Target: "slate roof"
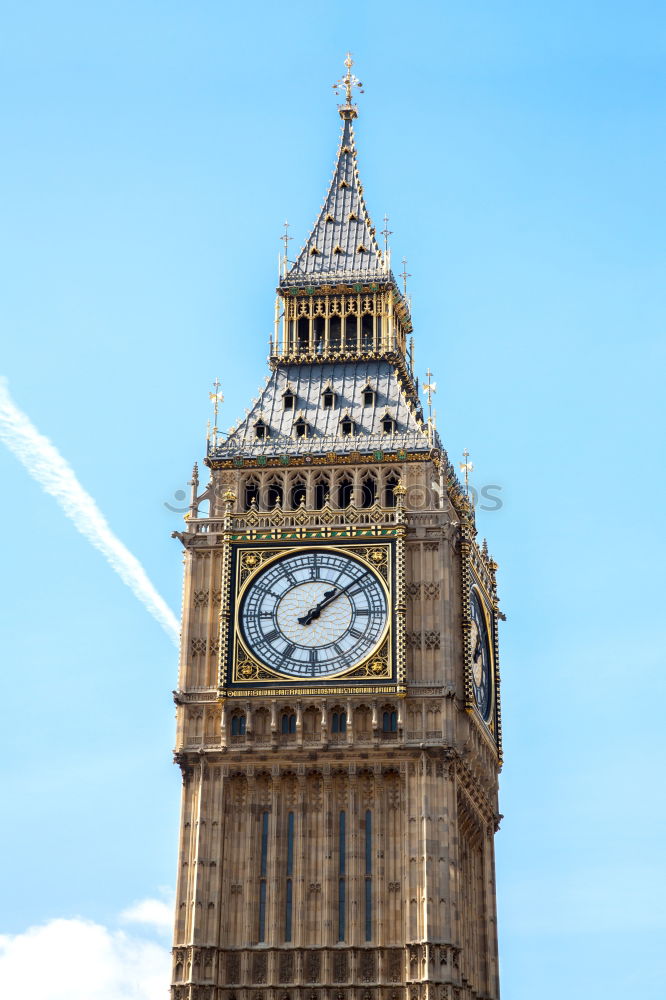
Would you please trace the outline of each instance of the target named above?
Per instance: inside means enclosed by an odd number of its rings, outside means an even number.
[[[389,361],[375,360],[355,363],[326,363],[315,365],[282,365],[273,371],[248,413],[208,457],[217,459],[283,455],[341,453],[356,451],[403,449],[427,452],[432,446],[427,435],[419,402],[410,403],[394,366]],[[340,421],[347,415],[355,422],[355,434],[348,436],[341,435]],[[336,394],[336,408],[324,409],[322,392],[329,388]],[[296,437],[294,425],[299,418],[304,418],[309,426],[308,437]],[[382,433],[382,419],[387,414],[395,420],[395,434]],[[260,419],[269,427],[270,435],[263,439],[257,439],[255,425]],[[376,392],[374,406],[364,406],[363,391],[368,386]],[[296,398],[293,410],[284,410],[283,394],[290,390]]]
[[[321,210],[308,239],[288,273],[279,283],[282,288],[307,282],[312,285],[363,279],[374,281],[391,279],[389,267],[376,241],[375,230],[366,208],[357,166],[357,155],[352,121],[351,117],[343,119],[340,144],[332,180]]]

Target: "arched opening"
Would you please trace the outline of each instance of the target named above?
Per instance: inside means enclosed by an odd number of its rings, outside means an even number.
[[[238,737],[246,735],[246,717],[244,713],[234,713],[231,722],[231,733],[232,737]]]
[[[283,406],[284,410],[294,410],[295,406],[296,398],[295,394],[288,389],[283,395]]]
[[[298,349],[299,353],[307,353],[309,349],[309,319],[305,317],[301,317],[298,321]]]
[[[323,316],[315,316],[313,323],[314,345],[316,353],[322,353],[324,346],[324,339],[325,321]]]
[[[386,734],[389,733],[397,733],[397,711],[390,706],[386,706],[382,713],[382,733]]]
[[[355,427],[354,421],[347,415],[341,419],[340,424],[340,429],[342,436],[349,436],[353,435]]]
[[[334,351],[339,351],[341,344],[341,318],[338,316],[332,316],[329,321],[329,339],[330,349]]]
[[[389,414],[385,414],[383,418],[381,423],[382,429],[382,434],[393,434],[395,431],[395,421]]]
[[[336,735],[345,734],[347,730],[347,714],[345,710],[336,707],[332,712],[331,721],[331,732]]]
[[[281,731],[282,735],[292,735],[296,733],[296,716],[294,712],[289,709],[282,714],[281,721]]]
[[[395,490],[400,481],[399,477],[395,474],[391,474],[385,481],[384,494],[384,505],[388,508],[394,508],[396,505],[396,499]]]
[[[254,425],[256,437],[261,440],[270,437],[270,430],[268,426],[264,421],[260,419]]]
[[[300,438],[308,436],[308,425],[306,421],[301,418],[294,423],[294,429],[296,437]]]
[[[338,483],[338,508],[346,508],[351,504],[353,497],[353,480],[347,476],[343,476]]]
[[[293,482],[291,489],[290,500],[291,508],[295,509],[306,502],[306,484],[302,479],[298,479]]]
[[[377,483],[376,476],[372,473],[368,473],[362,478],[361,491],[361,506],[364,508],[369,508],[376,502],[377,496]]]
[[[322,509],[324,506],[329,495],[329,481],[327,476],[319,476],[315,482],[314,491],[314,503],[315,509]]]
[[[244,494],[244,509],[249,510],[252,504],[258,504],[259,494],[259,481],[254,477],[250,477],[245,481]]]
[[[284,492],[282,484],[277,480],[271,480],[267,485],[267,506],[269,510],[279,504],[283,506],[284,498]]]
[[[345,348],[348,350],[355,351],[357,346],[357,321],[356,317],[351,315],[346,317],[345,322]]]
[[[373,339],[373,316],[366,314],[362,317],[361,340],[362,351],[370,351],[374,348]]]

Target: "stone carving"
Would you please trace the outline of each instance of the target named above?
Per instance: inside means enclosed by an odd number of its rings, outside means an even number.
[[[293,981],[294,975],[294,957],[293,952],[290,951],[280,952],[279,969],[279,983],[289,983]]]
[[[398,950],[392,950],[388,953],[387,970],[387,975],[388,981],[394,983],[401,982],[402,978],[402,952]]]
[[[240,982],[240,956],[234,952],[228,952],[226,958],[226,980],[227,984],[234,984]]]
[[[320,982],[321,968],[321,960],[320,953],[316,951],[308,951],[307,956],[305,970],[305,977],[307,982],[316,983]]]
[[[376,960],[374,951],[362,951],[360,958],[360,977],[362,982],[366,983],[375,982],[376,978]]]
[[[347,982],[348,978],[348,957],[346,953],[338,952],[334,954],[333,969],[333,981],[337,983]]]
[[[201,590],[199,591],[195,591],[193,597],[194,608],[208,607],[209,601],[209,590]]]
[[[425,649],[439,649],[441,642],[440,631],[425,631],[424,636]]]
[[[263,984],[266,982],[267,972],[267,957],[266,953],[256,953],[253,955],[252,974],[252,981],[257,984]]]
[[[199,638],[192,638],[190,644],[191,650],[191,654],[194,658],[199,655],[205,655],[206,651],[206,640]]]

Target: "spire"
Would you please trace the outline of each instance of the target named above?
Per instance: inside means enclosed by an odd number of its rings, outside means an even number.
[[[378,246],[373,225],[366,208],[358,170],[353,121],[358,115],[358,110],[352,102],[353,87],[358,87],[362,91],[360,82],[351,72],[352,60],[349,52],[345,61],[346,74],[333,86],[337,93],[344,88],[345,103],[339,106],[339,113],[343,121],[340,144],[332,180],[317,220],[306,242],[295,261],[281,281],[282,287],[305,283],[314,285],[357,280],[386,280],[390,274],[386,257]]]

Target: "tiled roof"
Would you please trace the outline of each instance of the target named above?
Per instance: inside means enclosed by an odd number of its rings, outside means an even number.
[[[283,365],[274,370],[248,413],[209,457],[223,459],[242,455],[246,457],[265,455],[343,453],[357,450],[400,449],[427,451],[432,447],[423,424],[420,404],[411,403],[404,391],[397,370],[389,361],[370,361],[354,363],[325,363],[318,365]],[[354,433],[348,436],[341,433],[340,421],[347,416],[354,422]],[[301,418],[309,424],[307,437],[296,437],[294,425]],[[323,392],[330,388],[335,394],[335,408],[326,409],[323,404]],[[388,414],[395,422],[394,434],[383,434],[382,420]],[[364,390],[367,386],[375,391],[374,406],[364,405]],[[284,409],[284,394],[289,391],[295,395],[294,409]],[[268,437],[257,439],[256,425],[259,420],[268,427]]]
[[[288,273],[280,282],[283,287],[305,282],[313,284],[350,280],[389,280],[391,276],[385,258],[376,241],[374,228],[366,208],[358,172],[354,132],[351,118],[344,118],[336,165],[330,187],[317,220],[308,239]]]

